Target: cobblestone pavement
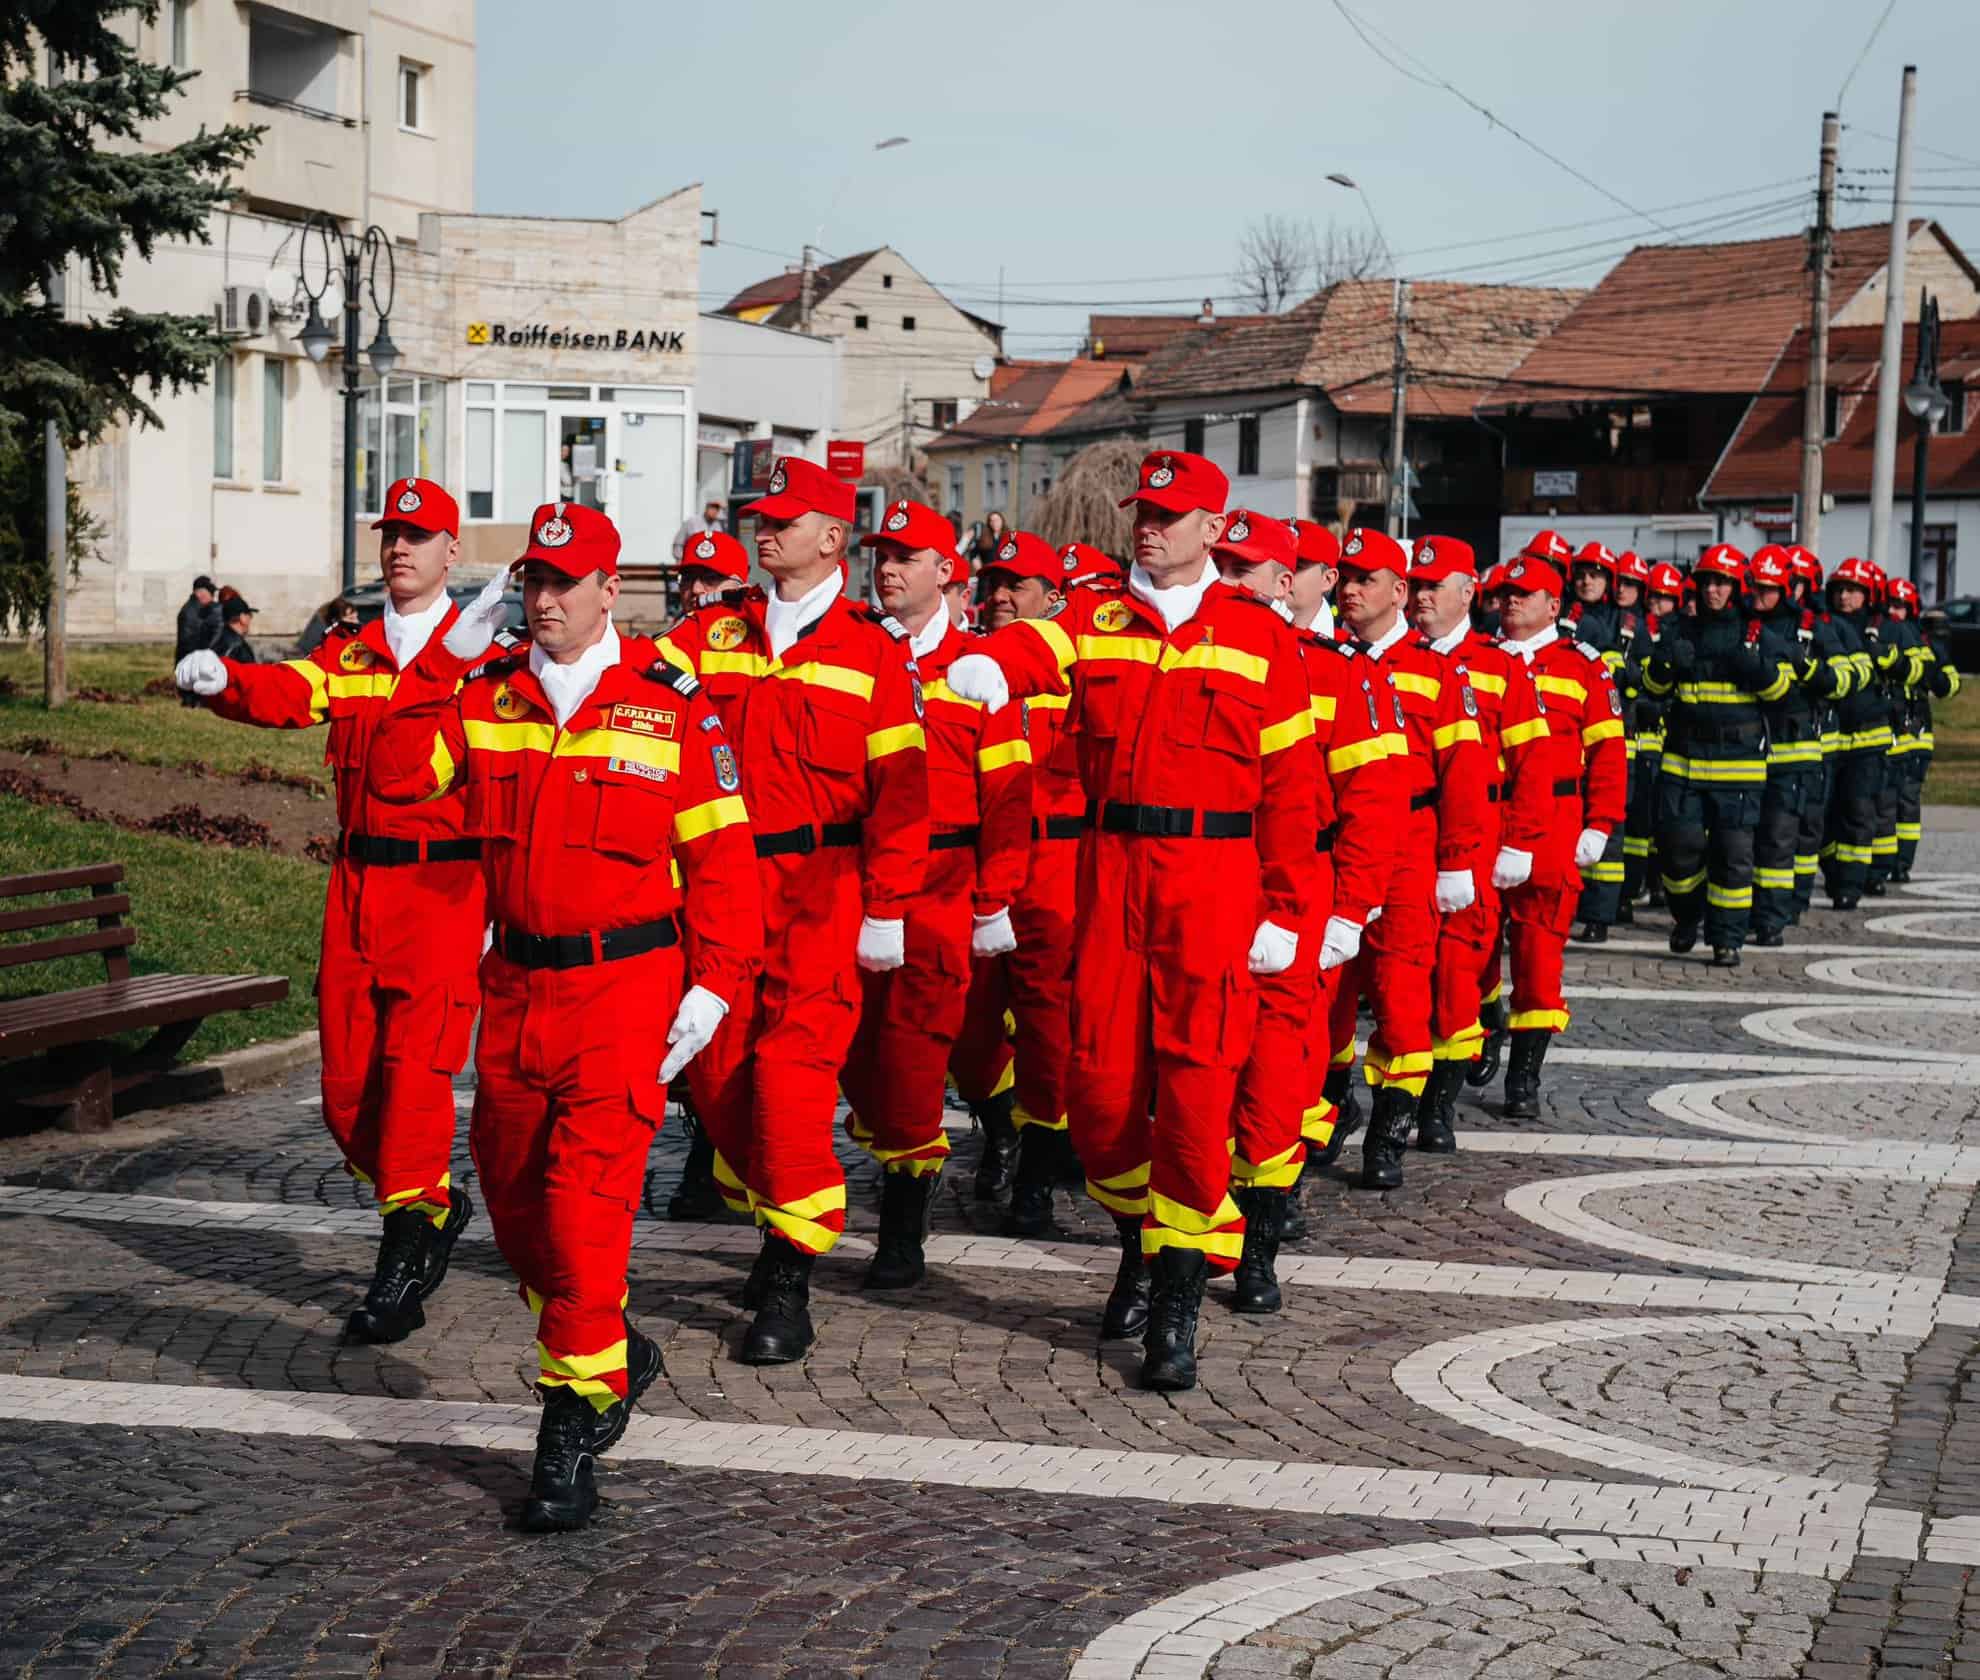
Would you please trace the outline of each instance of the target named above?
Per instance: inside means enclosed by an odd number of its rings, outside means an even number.
[[[1285,1312],[1260,1320],[1206,1305],[1199,1389],[1165,1398],[1132,1387],[1136,1350],[1094,1335],[1112,1269],[1112,1226],[1080,1196],[1061,1194],[1050,1241],[1009,1241],[969,1191],[977,1144],[959,1112],[924,1286],[882,1298],[857,1287],[876,1220],[877,1176],[854,1151],[848,1241],[817,1273],[818,1348],[800,1367],[741,1367],[736,1292],[756,1239],[742,1224],[669,1225],[683,1141],[671,1130],[656,1144],[632,1261],[631,1311],[663,1347],[666,1369],[604,1471],[601,1517],[587,1533],[540,1541],[514,1528],[534,1430],[528,1323],[484,1227],[470,1231],[421,1334],[391,1349],[342,1347],[336,1335],[366,1273],[376,1221],[325,1145],[308,1074],[250,1094],[133,1117],[103,1140],[40,1136],[0,1143],[0,1441],[0,1671],[28,1676],[593,1675],[1129,1680],[1499,1680],[1980,1675],[1980,1405],[1969,1381],[1980,1346],[1980,1038],[1980,830],[1929,823],[1920,879],[1851,917],[1824,911],[1732,973],[1668,954],[1657,914],[1569,957],[1573,1029],[1550,1059],[1541,1120],[1504,1121],[1497,1091],[1464,1094],[1456,1158],[1412,1158],[1403,1190],[1369,1195],[1338,1174],[1309,1192],[1310,1235],[1284,1258]]]

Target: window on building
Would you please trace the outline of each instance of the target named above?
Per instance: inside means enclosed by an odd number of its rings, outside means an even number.
[[[1186,452],[1200,454],[1204,451],[1205,433],[1205,422],[1201,419],[1185,420],[1183,448]]]
[[[444,478],[446,469],[445,430],[445,381],[396,375],[381,384],[367,372],[360,398],[360,439],[358,459],[358,494],[361,507],[374,516],[381,512],[380,502],[385,488],[400,477]]]
[[[597,447],[601,463],[608,449],[618,448],[629,457],[626,494],[651,494],[658,480],[648,476],[643,489],[634,456],[660,447],[653,440],[683,436],[689,393],[678,386],[568,386],[476,380],[465,384],[465,517],[472,522],[526,523],[534,508],[557,493],[559,447],[577,437],[574,426]],[[382,404],[375,383],[364,398],[380,421],[379,444],[388,457],[379,468],[384,483],[411,473],[441,479],[446,465],[447,381],[398,377],[386,381]],[[800,452],[802,444],[779,436],[777,453]],[[661,500],[670,500],[688,481],[674,480]]]
[[[494,410],[470,408],[466,413],[466,516],[470,519],[489,519],[493,517],[495,479]]]
[[[169,63],[172,68],[185,68],[188,63],[187,29],[190,0],[169,0],[167,20]]]
[[[1949,598],[1954,593],[1957,525],[1948,523],[1925,525],[1922,529],[1922,595],[1927,606]]]
[[[232,355],[224,353],[213,364],[213,477],[230,480],[234,475],[235,365]]]
[[[263,358],[262,431],[262,480],[266,483],[280,483],[283,478],[284,437],[287,390],[286,364],[280,357]]]
[[[882,283],[883,289],[891,289],[893,281],[891,274],[882,274]]]
[[[868,316],[863,314],[854,315],[853,325],[856,330],[868,330]]]
[[[1241,476],[1257,476],[1259,469],[1261,421],[1257,415],[1247,415],[1238,420],[1238,442],[1237,473]]]
[[[1955,435],[1963,432],[1966,427],[1967,394],[1965,382],[1961,380],[1943,380],[1942,388],[1948,400],[1948,407],[1935,428],[1936,432],[1943,435]]]
[[[402,128],[418,132],[425,131],[427,66],[403,59],[399,62],[399,123]]]
[[[999,456],[986,459],[983,463],[983,513],[1007,510],[1009,492],[1009,462],[1007,457]]]
[[[916,320],[914,316],[903,316],[902,321],[902,331],[914,331],[916,328]]]
[[[931,405],[933,426],[939,430],[946,430],[955,426],[958,420],[958,403],[954,400],[934,400]]]
[[[249,8],[248,92],[251,100],[296,106],[320,115],[338,115],[338,67],[341,32],[297,16],[256,6]]]
[[[1835,385],[1826,385],[1824,392],[1824,416],[1823,425],[1825,441],[1833,441],[1840,437],[1842,393]]]
[[[963,512],[965,496],[965,468],[959,465],[950,465],[947,470],[948,498],[947,511],[953,512],[959,515]]]

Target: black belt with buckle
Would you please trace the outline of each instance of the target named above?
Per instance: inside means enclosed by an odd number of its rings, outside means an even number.
[[[980,832],[979,826],[971,825],[960,829],[931,831],[927,848],[932,852],[956,849],[972,848],[977,844]]]
[[[1337,822],[1326,825],[1316,832],[1315,853],[1329,853],[1333,850],[1337,837],[1339,826]]]
[[[511,962],[526,968],[564,970],[619,960],[676,945],[681,937],[675,919],[668,917],[656,921],[589,934],[555,936],[530,934],[518,929],[498,926],[494,931],[493,948]]]
[[[821,848],[854,846],[861,842],[861,824],[855,821],[814,825],[808,824],[775,833],[757,833],[754,838],[755,853],[760,858],[788,855],[807,855]]]
[[[1564,798],[1576,796],[1581,792],[1581,782],[1577,779],[1564,779],[1556,781],[1553,788],[1554,795],[1559,798]]]
[[[1409,807],[1412,812],[1434,808],[1439,802],[1442,791],[1438,788],[1434,787],[1415,794],[1411,798]]]
[[[428,862],[466,861],[479,859],[483,852],[480,839],[449,839],[418,841],[345,832],[339,837],[338,852],[345,858],[370,865],[399,866]]]
[[[1088,828],[1088,819],[1083,815],[1060,815],[1047,817],[1042,824],[1034,817],[1031,823],[1031,837],[1033,841],[1044,839],[1051,840],[1076,839]]]
[[[1100,827],[1107,832],[1163,837],[1218,839],[1249,837],[1253,831],[1252,812],[1200,811],[1196,809],[1106,802],[1100,810]]]

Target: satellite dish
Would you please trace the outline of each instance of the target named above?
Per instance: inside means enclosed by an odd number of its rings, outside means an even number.
[[[986,353],[978,357],[973,365],[973,374],[979,380],[987,381],[992,375],[996,364],[993,358]]]

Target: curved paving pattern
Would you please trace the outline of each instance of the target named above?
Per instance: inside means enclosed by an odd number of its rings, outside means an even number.
[[[1112,1274],[1112,1229],[1087,1203],[1061,1196],[1052,1241],[1011,1242],[967,1192],[976,1143],[959,1113],[924,1286],[882,1299],[856,1287],[875,1218],[873,1172],[855,1155],[848,1241],[817,1275],[819,1348],[803,1366],[755,1372],[734,1363],[747,1227],[664,1223],[682,1144],[670,1131],[654,1152],[632,1266],[632,1312],[662,1344],[667,1365],[602,1478],[607,1505],[590,1533],[543,1544],[512,1529],[534,1429],[526,1323],[484,1229],[471,1234],[421,1336],[388,1350],[337,1345],[376,1227],[357,1190],[326,1158],[308,1080],[146,1119],[128,1138],[0,1143],[0,1444],[16,1471],[0,1491],[0,1670],[26,1675],[569,1674],[1081,1680],[1409,1680],[1960,1674],[1980,1650],[1980,1401],[1967,1399],[1980,1338],[1980,1041],[1980,841],[1933,833],[1925,873],[1866,918],[1825,912],[1733,973],[1669,955],[1658,916],[1569,958],[1576,1028],[1550,1061],[1542,1120],[1507,1123],[1495,1092],[1463,1094],[1457,1158],[1413,1158],[1404,1190],[1372,1196],[1337,1174],[1310,1187],[1311,1235],[1284,1258],[1285,1313],[1239,1318],[1214,1288],[1203,1319],[1203,1387],[1165,1399],[1132,1388],[1133,1348],[1098,1343],[1093,1323]]]

